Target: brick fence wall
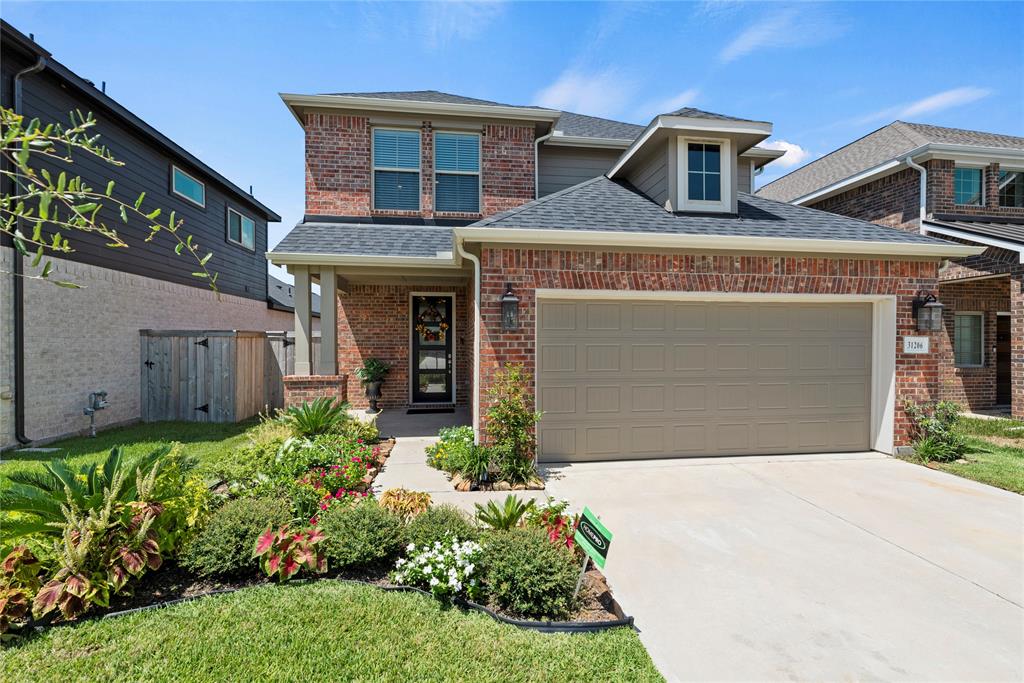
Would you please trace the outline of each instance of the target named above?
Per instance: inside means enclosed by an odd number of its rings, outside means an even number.
[[[100,428],[140,418],[140,329],[199,329],[292,330],[294,318],[291,313],[269,310],[265,301],[215,293],[200,286],[193,287],[61,259],[53,259],[55,279],[70,280],[83,286],[79,289],[61,288],[45,281],[25,280],[26,435],[38,441],[78,433],[88,428],[89,418],[82,414],[89,392],[106,389],[111,407],[98,412],[95,420]],[[0,447],[14,446],[13,391],[13,323],[10,273],[13,266],[13,250],[0,247],[2,325],[0,329],[0,427]]]
[[[284,404],[286,408],[314,400],[323,397],[335,399],[339,402],[343,402],[348,399],[347,386],[347,375],[291,375],[283,377],[284,389]]]
[[[535,373],[536,288],[640,291],[856,294],[896,295],[897,299],[896,377],[897,403],[895,426],[895,445],[908,444],[909,422],[899,405],[903,399],[934,401],[939,395],[938,354],[916,355],[902,353],[902,336],[916,334],[911,302],[919,289],[935,290],[938,264],[933,261],[916,261],[679,254],[675,255],[510,248],[484,248],[481,255],[482,275],[481,389],[485,397],[494,372],[505,363],[522,363],[531,375]],[[505,282],[511,282],[520,300],[520,330],[513,332],[501,331],[500,299]]]

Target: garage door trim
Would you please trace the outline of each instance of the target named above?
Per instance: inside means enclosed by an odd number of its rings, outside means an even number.
[[[872,304],[871,327],[870,422],[869,445],[873,450],[890,455],[894,450],[894,425],[897,334],[896,317],[896,297],[892,295],[743,293],[597,290],[570,289],[536,289],[536,299],[534,339],[535,346],[540,340],[540,325],[539,304],[541,299],[578,300],[629,300],[772,303],[867,303]],[[538,396],[538,372],[534,372],[534,395]]]

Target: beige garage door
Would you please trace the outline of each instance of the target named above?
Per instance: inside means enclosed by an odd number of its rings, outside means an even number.
[[[539,300],[537,387],[539,407],[544,414],[539,427],[540,458],[546,462],[640,458],[851,451],[869,449],[871,304],[749,303],[553,300]]]

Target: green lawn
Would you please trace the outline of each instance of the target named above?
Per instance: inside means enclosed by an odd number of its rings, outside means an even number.
[[[262,587],[123,617],[52,629],[0,653],[0,680],[19,681],[282,681],[295,680],[452,681],[662,681],[634,631],[622,628],[597,634],[537,634],[498,623],[485,615],[444,608],[437,601],[422,595],[384,592],[374,588],[324,581],[311,584]]]
[[[1024,494],[1024,422],[1018,420],[961,418],[961,428],[969,437],[969,449],[962,462],[938,463],[932,462],[929,466],[970,479],[1018,493]]]
[[[170,441],[180,441],[188,453],[199,458],[202,464],[209,465],[222,458],[229,457],[232,451],[245,443],[244,432],[256,422],[248,421],[236,424],[226,424],[179,422],[142,423],[100,432],[96,438],[77,437],[50,444],[45,448],[59,448],[60,452],[46,453],[42,452],[18,453],[11,451],[3,453],[0,468],[0,477],[12,471],[40,467],[39,463],[67,455],[75,466],[101,461],[113,446],[122,445],[129,455],[142,454]]]

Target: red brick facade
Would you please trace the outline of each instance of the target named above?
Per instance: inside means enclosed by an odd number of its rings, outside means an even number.
[[[984,410],[996,405],[997,363],[997,354],[992,351],[996,348],[997,312],[1010,312],[1009,278],[991,278],[972,282],[939,282],[939,299],[944,305],[944,333],[939,340],[942,389],[941,394],[943,399],[955,401],[972,410]],[[955,312],[983,312],[984,350],[982,367],[956,367],[953,350]]]
[[[628,253],[507,248],[483,248],[482,253],[482,308],[481,373],[482,410],[486,411],[486,391],[495,370],[506,363],[523,363],[532,375],[535,370],[536,289],[589,289],[645,291],[853,294],[880,294],[897,296],[896,380],[897,404],[895,427],[895,445],[908,444],[908,421],[898,404],[904,399],[929,402],[939,397],[938,354],[912,355],[901,353],[903,334],[916,334],[911,302],[920,289],[935,290],[938,264],[933,261],[872,260],[837,258]],[[520,302],[520,330],[513,332],[501,331],[500,298],[506,282],[512,283]]]
[[[338,371],[352,376],[368,357],[377,357],[392,366],[382,388],[382,399],[378,404],[385,408],[402,408],[410,404],[411,296],[413,292],[455,292],[455,324],[453,346],[455,371],[456,401],[459,405],[468,405],[472,373],[471,359],[473,330],[472,304],[468,297],[470,287],[463,285],[452,286],[366,285],[353,284],[338,299]],[[348,400],[354,407],[366,407],[368,403],[361,388],[355,380]]]
[[[305,116],[305,147],[306,215],[336,216],[370,216],[477,219],[518,206],[534,198],[534,126],[491,123],[484,125],[481,131],[481,214],[434,212],[434,122],[422,121],[420,125],[421,154],[420,193],[420,209],[416,211],[375,210],[372,206],[372,171],[371,148],[372,126],[369,117],[311,113]]]
[[[950,160],[932,160],[927,163],[928,173],[928,214],[953,214],[969,216],[1024,218],[1024,207],[1000,207],[998,199],[998,181],[1000,165],[996,163],[989,164],[983,171],[983,182],[985,186],[983,206],[968,206],[954,203],[954,162]]]
[[[284,387],[284,404],[286,408],[322,397],[334,398],[342,402],[347,401],[347,375],[291,375],[283,377]]]
[[[873,222],[879,224],[909,230],[918,230],[920,208],[919,199],[920,181],[918,171],[908,168],[809,205],[813,208]]]

